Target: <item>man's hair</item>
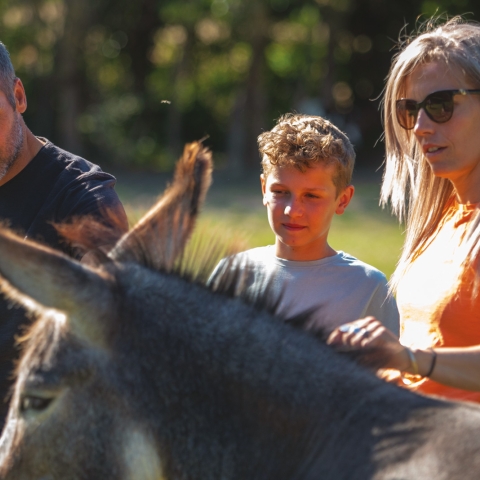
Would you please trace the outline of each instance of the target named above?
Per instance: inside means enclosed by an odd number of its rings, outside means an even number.
[[[355,157],[355,153],[352,145],[347,136],[329,121],[321,117],[308,115],[290,113],[280,117],[272,130],[265,132],[258,136],[259,151],[262,156],[262,166],[263,174],[267,177],[274,167],[294,167],[302,172],[317,165],[335,165],[336,171],[332,178],[338,193],[351,183]]]
[[[4,44],[0,40],[0,88],[6,96],[9,102],[14,109],[16,108],[16,104],[13,89],[14,84],[16,77],[13,65],[12,65],[9,53]]]

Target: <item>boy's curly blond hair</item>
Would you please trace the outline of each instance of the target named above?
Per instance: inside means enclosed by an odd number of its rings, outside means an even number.
[[[280,117],[273,129],[258,136],[259,151],[262,156],[262,165],[263,173],[266,177],[274,167],[283,167],[292,166],[304,173],[307,169],[319,164],[336,166],[336,174],[332,177],[338,193],[351,183],[355,157],[353,146],[346,135],[330,122],[323,117],[289,113]]]

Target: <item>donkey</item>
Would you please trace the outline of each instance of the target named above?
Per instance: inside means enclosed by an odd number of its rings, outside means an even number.
[[[211,155],[200,143],[188,144],[176,170],[175,179],[157,205],[105,255],[98,253],[91,265],[82,264],[48,248],[21,239],[5,229],[0,230],[0,268],[2,289],[10,299],[27,307],[37,319],[22,339],[23,349],[7,422],[0,441],[0,478],[6,480],[146,480],[273,479],[277,480],[344,479],[477,479],[480,471],[480,410],[476,406],[443,402],[411,393],[379,380],[375,375],[317,341],[312,335],[294,328],[271,313],[261,295],[242,298],[242,272],[233,271],[211,287],[200,276],[189,276],[182,256],[210,181]]]

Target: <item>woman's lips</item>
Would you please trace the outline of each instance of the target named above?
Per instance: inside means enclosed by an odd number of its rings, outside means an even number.
[[[443,151],[446,148],[444,147],[436,145],[428,144],[423,146],[423,151],[425,155],[434,155],[438,153]]]

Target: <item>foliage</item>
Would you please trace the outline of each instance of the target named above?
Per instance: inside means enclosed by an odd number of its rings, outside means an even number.
[[[382,132],[377,97],[381,94],[396,40],[405,25],[407,33],[428,16],[443,13],[450,15],[471,12],[466,18],[477,19],[478,7],[474,0],[228,0],[136,0],[0,0],[1,39],[10,50],[13,62],[27,89],[29,108],[26,115],[27,123],[36,134],[47,136],[65,148],[88,155],[101,163],[108,161],[157,170],[169,170],[184,141],[205,137],[225,166],[238,173],[257,167],[256,137],[281,114],[291,110],[327,115],[350,135],[357,149],[361,163],[377,165],[382,154],[380,147],[372,148]]]

